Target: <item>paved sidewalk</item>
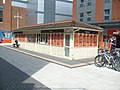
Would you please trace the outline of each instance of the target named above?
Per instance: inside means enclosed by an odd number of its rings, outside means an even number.
[[[20,48],[14,48],[10,45],[2,45],[3,47],[13,50],[20,52],[25,54],[30,55],[37,58],[43,59],[47,61],[55,63],[61,65],[71,68],[73,68],[83,66],[94,64],[93,63],[94,58],[88,58],[84,59],[72,60],[62,58],[49,55],[36,52],[24,49]]]
[[[64,66],[49,62],[39,58],[33,57],[33,56],[22,53],[17,52],[14,50],[13,50],[6,48],[0,46],[0,86],[0,90],[120,90],[120,72],[114,71],[116,70],[109,69],[105,67],[100,67],[102,68],[97,67],[93,64],[94,65],[89,65],[82,67],[72,68],[64,67]],[[29,89],[24,89],[24,88],[28,88]],[[3,89],[1,89],[1,85]]]
[[[25,74],[27,73],[20,70],[20,69],[14,66],[8,62],[4,59],[0,57],[0,90],[51,90],[51,89],[47,87],[33,78],[27,74]]]

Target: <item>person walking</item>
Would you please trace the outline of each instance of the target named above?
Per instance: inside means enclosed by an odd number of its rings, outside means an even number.
[[[110,52],[112,55],[114,51],[115,53],[116,43],[116,37],[114,35],[111,39],[111,47]]]

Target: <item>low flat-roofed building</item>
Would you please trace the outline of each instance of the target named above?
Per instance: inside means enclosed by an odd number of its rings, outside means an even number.
[[[51,55],[59,57],[66,58],[72,60],[80,59],[85,58],[91,58],[97,55],[98,49],[98,42],[101,38],[103,29],[102,28],[91,25],[86,24],[81,22],[78,22],[70,20],[66,20],[62,21],[48,23],[38,24],[17,29],[12,31],[13,32],[14,40],[17,39],[20,43],[20,47],[25,49],[30,50],[37,52]]]

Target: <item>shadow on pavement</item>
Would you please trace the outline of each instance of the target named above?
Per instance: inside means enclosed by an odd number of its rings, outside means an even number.
[[[50,89],[44,85],[40,83],[31,77],[20,70],[14,66],[4,60],[4,59],[0,57],[0,90],[52,90]]]

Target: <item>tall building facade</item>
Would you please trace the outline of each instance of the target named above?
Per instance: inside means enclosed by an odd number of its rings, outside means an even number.
[[[106,39],[107,39],[111,36],[110,35],[116,34],[114,35],[119,35],[120,33],[120,8],[119,10],[120,6],[120,0],[74,0],[73,2],[74,6],[73,4],[74,7],[72,8],[75,8],[74,15],[74,20],[87,23],[99,26],[103,28],[104,28],[103,38]]]
[[[24,2],[19,2],[8,0],[0,0],[0,30],[10,30],[22,27],[26,25],[26,3]]]
[[[28,17],[27,21],[29,23],[27,23],[28,25],[35,24],[43,23],[48,22],[53,22],[61,20],[71,20],[72,18],[72,9],[73,5],[72,0],[29,0],[29,2],[27,4],[28,13],[27,17]]]
[[[4,1],[6,0],[0,0],[0,30],[4,30],[2,29],[6,30],[10,30],[11,28],[11,23],[10,25],[11,21],[11,0],[7,0],[7,2]]]
[[[76,0],[76,20],[79,21],[89,23],[94,23],[109,22],[119,22],[120,20],[120,8],[119,10],[120,6],[120,0]]]
[[[12,0],[11,3],[11,29],[14,30],[14,29],[23,27],[27,25],[26,21],[27,19],[27,1],[25,0]]]
[[[73,3],[71,2],[74,0],[0,0],[0,30],[14,30],[14,29],[23,27],[27,25],[39,24],[42,23],[49,22],[53,22],[61,20],[71,20],[72,18],[72,7]]]

